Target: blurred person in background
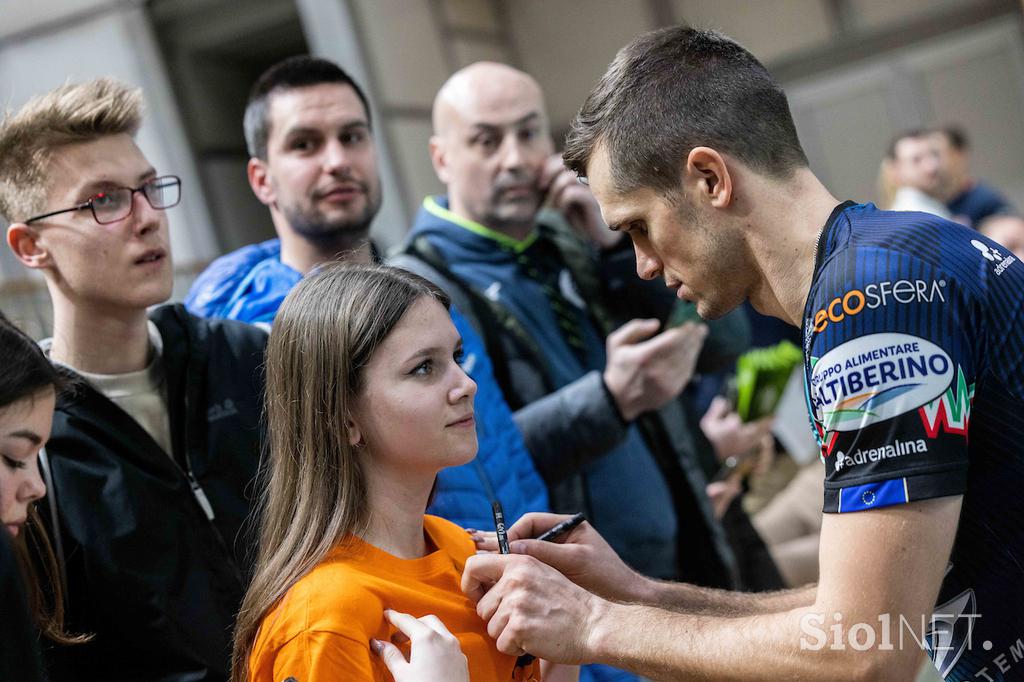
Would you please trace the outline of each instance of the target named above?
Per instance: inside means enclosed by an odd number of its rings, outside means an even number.
[[[51,438],[43,452],[49,477],[45,514],[63,572],[67,627],[94,635],[87,643],[46,651],[51,676],[58,680],[226,680],[234,619],[249,579],[252,541],[246,531],[262,440],[260,417],[265,330],[232,321],[205,321],[188,314],[181,305],[157,306],[171,296],[173,275],[166,210],[180,199],[180,179],[157,171],[134,141],[141,122],[142,92],[109,78],[78,84],[67,84],[31,100],[0,123],[0,214],[9,221],[7,243],[22,265],[43,274],[53,307],[53,337],[43,343],[51,361],[75,374],[76,391],[57,398]]]
[[[754,525],[766,544],[788,587],[795,588],[817,582],[819,577],[818,558],[822,520],[821,503],[824,493],[824,467],[818,459],[799,469],[793,479],[753,516]]]
[[[966,132],[962,127],[952,125],[932,130],[931,136],[938,153],[943,182],[941,190],[941,197],[955,221],[977,229],[988,216],[1015,213],[1014,207],[996,188],[972,176],[970,142]]]
[[[978,228],[979,232],[1006,248],[1010,252],[1014,254],[1018,260],[1024,259],[1024,218],[1014,215],[992,215],[981,222]]]
[[[883,196],[892,199],[882,203],[890,210],[897,211],[921,211],[949,219],[952,215],[940,198],[946,181],[935,141],[930,131],[922,129],[903,132],[894,137],[889,146],[881,170],[881,184]]]

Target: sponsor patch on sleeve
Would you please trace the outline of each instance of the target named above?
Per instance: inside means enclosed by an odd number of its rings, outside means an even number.
[[[940,347],[927,339],[902,333],[877,333],[862,336],[843,343],[820,357],[811,371],[810,390],[815,416],[825,432],[851,432],[917,410],[943,395],[950,386],[954,373],[954,365],[948,354]]]

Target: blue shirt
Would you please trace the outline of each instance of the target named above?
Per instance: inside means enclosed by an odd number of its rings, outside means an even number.
[[[993,215],[1012,213],[1014,208],[996,189],[982,182],[975,182],[972,186],[964,191],[948,203],[948,209],[958,222],[962,220],[969,226],[977,229],[981,222]]]

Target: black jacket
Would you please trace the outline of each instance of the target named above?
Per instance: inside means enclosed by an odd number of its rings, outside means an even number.
[[[29,610],[26,598],[26,592],[14,547],[9,539],[6,529],[0,529],[0,680],[15,680],[27,682],[42,682],[45,678],[40,664],[38,646],[39,632]]]
[[[84,381],[72,395],[59,400],[46,453],[50,481],[47,499],[56,508],[57,548],[65,567],[68,631],[95,634],[94,641],[81,646],[51,648],[47,655],[53,680],[223,680],[228,676],[233,623],[248,581],[255,535],[249,517],[262,440],[263,358],[267,336],[262,330],[234,321],[200,320],[177,305],[160,307],[150,315],[162,336],[174,462],[136,421]],[[43,514],[54,520],[52,507]]]

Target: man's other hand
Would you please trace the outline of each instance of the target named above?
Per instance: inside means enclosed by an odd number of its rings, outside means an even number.
[[[620,413],[629,422],[642,413],[659,408],[678,395],[692,378],[696,362],[707,334],[707,325],[689,322],[654,335],[658,328],[658,321],[653,319],[633,319],[610,334],[606,340],[607,360],[603,376],[605,383],[615,400]]]

